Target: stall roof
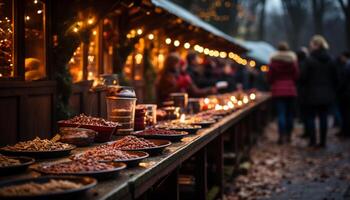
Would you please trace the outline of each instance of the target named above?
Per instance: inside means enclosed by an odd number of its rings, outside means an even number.
[[[176,16],[182,19],[188,23],[192,25],[200,28],[218,37],[222,38],[235,45],[241,49],[241,51],[245,52],[248,51],[248,47],[241,41],[238,40],[219,30],[213,26],[208,23],[204,21],[187,10],[167,0],[151,0],[151,1],[155,6],[159,7]]]
[[[272,53],[276,51],[276,50],[273,46],[266,42],[262,41],[245,41],[245,46],[248,47],[249,51],[247,54],[247,56],[263,64],[265,64],[269,63],[269,60]]]

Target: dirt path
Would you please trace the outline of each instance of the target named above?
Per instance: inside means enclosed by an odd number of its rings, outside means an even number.
[[[298,137],[301,132],[301,126],[296,126],[291,144],[281,146],[276,144],[277,136],[277,128],[276,123],[271,123],[265,130],[264,135],[256,146],[251,150],[251,161],[244,164],[248,167],[248,174],[237,177],[234,182],[228,185],[225,199],[229,200],[248,199],[297,200],[316,200],[337,199],[341,200],[350,199],[350,140],[338,139],[335,135],[336,130],[331,129],[328,138],[328,145],[326,149],[318,149],[306,147],[308,142]]]

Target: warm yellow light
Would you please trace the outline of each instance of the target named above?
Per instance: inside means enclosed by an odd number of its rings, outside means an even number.
[[[73,30],[74,32],[78,32],[79,31],[78,27],[74,27]]]
[[[253,93],[251,93],[249,97],[250,97],[251,100],[255,100],[256,99],[256,95]]]
[[[235,96],[231,96],[230,100],[234,103],[237,103],[237,98]]]
[[[252,59],[249,63],[250,67],[255,67],[256,66],[256,62],[253,60]]]
[[[186,122],[186,118],[185,114],[181,114],[180,119],[180,123],[185,123]]]
[[[215,50],[214,53],[214,57],[219,57],[220,54],[219,51]]]
[[[241,65],[242,64],[243,65],[247,65],[247,60],[246,59],[242,59]]]
[[[39,2],[36,0],[34,0],[34,4],[37,4]]]
[[[227,104],[227,106],[231,109],[235,108],[234,107],[234,105],[230,100]]]
[[[244,96],[243,99],[243,103],[246,104],[250,101],[249,100],[247,96]]]
[[[93,32],[93,35],[97,35],[97,31],[95,29]]]
[[[210,51],[208,48],[205,48],[204,50],[204,54],[208,55]]]
[[[90,26],[91,25],[94,23],[94,18],[89,18],[87,22]]]
[[[29,21],[27,20],[30,20],[30,16],[26,16],[25,19],[25,20]]]
[[[37,10],[37,14],[40,14],[44,11],[41,10]]]
[[[142,29],[138,29],[137,32],[138,35],[140,35],[144,32],[143,31]]]
[[[242,106],[243,103],[240,99],[237,103],[238,106]]]
[[[229,55],[229,58],[233,59],[235,54],[233,52],[229,52],[228,57]]]
[[[149,34],[148,37],[149,40],[153,40],[154,39],[154,35],[153,34]]]
[[[158,57],[158,62],[161,63],[163,62],[165,58],[163,54],[159,54]]]
[[[141,64],[142,62],[143,55],[139,53],[135,55],[135,58],[136,64]]]
[[[227,57],[227,53],[222,51],[223,52],[220,52],[219,56],[222,58],[226,58]]]
[[[269,71],[269,67],[265,65],[262,65],[261,68],[260,68],[262,72],[268,72]]]
[[[215,106],[215,110],[222,110],[223,108],[221,105],[217,104]]]
[[[178,47],[180,44],[179,40],[175,40],[173,44],[174,44],[174,46]]]
[[[228,109],[229,111],[229,107],[226,105],[224,105],[223,108],[223,110],[227,111]]]
[[[184,45],[185,50],[186,49],[189,49],[190,47],[190,45],[187,41]]]
[[[205,104],[209,104],[210,102],[209,98],[205,98],[204,101]]]
[[[214,51],[212,50],[209,51],[209,56],[214,56]]]
[[[166,44],[170,44],[172,40],[170,38],[166,38],[165,42]]]

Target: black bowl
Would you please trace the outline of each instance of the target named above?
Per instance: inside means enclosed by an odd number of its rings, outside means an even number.
[[[138,131],[133,133],[134,136],[141,137],[147,139],[163,139],[168,140],[172,142],[176,142],[181,141],[182,138],[188,135],[188,132],[183,131],[179,131],[178,134],[138,134],[138,133],[143,131]]]
[[[199,122],[191,123],[191,125],[198,125],[202,127],[202,128],[206,128],[211,126],[213,124],[217,122],[214,120],[204,120],[206,121]]]
[[[132,149],[123,149],[121,150],[128,151],[143,151],[149,153],[150,156],[154,155],[161,154],[165,148],[172,144],[171,143],[169,140],[151,139],[149,139],[147,140],[152,142],[157,146],[155,147],[146,148]]]
[[[74,145],[71,145],[71,147],[66,149],[61,150],[43,151],[18,151],[3,149],[5,148],[0,149],[0,152],[5,155],[20,156],[26,156],[35,158],[40,159],[56,158],[68,156],[71,152],[72,150],[76,148]]]
[[[10,157],[10,158],[16,159],[20,161],[20,164],[16,165],[7,166],[3,167],[0,167],[0,175],[11,175],[17,173],[23,172],[27,169],[29,165],[33,164],[36,161],[32,158],[28,157]]]
[[[139,151],[127,151],[128,154],[139,156],[137,158],[121,160],[115,160],[112,162],[121,162],[127,164],[128,167],[133,167],[138,166],[139,163],[144,159],[150,156],[149,155],[147,152]]]
[[[59,180],[66,180],[82,184],[83,186],[79,188],[75,189],[72,189],[56,192],[41,194],[30,195],[22,196],[14,196],[10,197],[6,196],[7,197],[3,196],[0,195],[0,199],[15,200],[45,200],[49,199],[52,200],[56,200],[71,199],[79,197],[85,193],[88,190],[94,187],[97,183],[96,179],[88,177],[65,176],[45,176],[41,177],[33,178],[20,179],[16,180],[4,181],[0,183],[0,188],[10,186],[27,183],[31,182],[40,183],[44,183],[48,182],[52,179]]]
[[[126,164],[120,162],[116,163],[117,162],[111,162],[111,163],[115,168],[111,170],[94,171],[86,172],[67,173],[58,173],[52,172],[54,173],[44,171],[38,167],[32,168],[36,171],[41,173],[42,174],[49,175],[62,176],[60,175],[67,176],[87,176],[95,178],[101,180],[103,180],[117,177],[119,174],[120,170],[124,169],[126,168]],[[40,165],[47,165],[44,163]],[[46,164],[49,165],[51,164]]]

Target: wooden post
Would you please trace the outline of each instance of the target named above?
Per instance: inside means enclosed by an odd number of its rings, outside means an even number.
[[[206,200],[207,190],[207,150],[208,149],[204,148],[201,150],[195,155],[196,159],[195,181],[195,183],[196,199]]]

